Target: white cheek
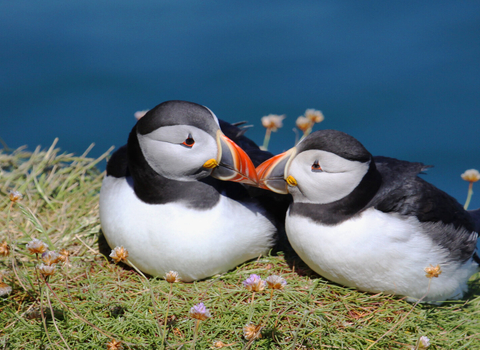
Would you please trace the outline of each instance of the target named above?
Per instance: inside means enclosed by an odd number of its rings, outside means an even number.
[[[297,181],[297,187],[289,186],[289,190],[296,202],[307,202],[323,204],[333,202],[341,199],[347,196],[356,188],[367,172],[369,167],[369,163],[364,163],[347,160],[331,153],[320,151],[305,151],[306,154],[293,160],[289,172]],[[320,164],[324,171],[320,172],[312,172],[311,166],[315,160],[320,160]]]
[[[144,135],[138,135],[140,147],[148,164],[159,174],[170,179],[182,181],[191,181],[198,178],[198,172],[202,171],[203,176],[207,176],[211,172],[203,168],[203,164],[208,160],[217,156],[217,145],[215,139],[203,131],[200,133],[196,131],[195,143],[191,148],[183,145],[178,141],[186,138],[182,132],[180,140],[172,133],[169,141],[152,138],[159,136],[150,134]]]

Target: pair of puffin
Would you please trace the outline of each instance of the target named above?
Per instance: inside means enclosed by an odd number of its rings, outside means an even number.
[[[467,211],[453,198],[416,176],[427,168],[422,163],[412,163],[384,157],[373,157],[356,139],[340,131],[326,130],[314,132],[289,151],[273,157],[262,151],[236,127],[220,121],[208,108],[186,101],[168,101],[157,106],[138,121],[130,134],[127,145],[115,152],[109,162],[100,195],[100,215],[103,232],[111,247],[122,245],[129,250],[129,259],[144,272],[160,276],[171,270],[177,271],[184,281],[198,280],[229,270],[243,262],[268,252],[273,246],[285,214],[285,228],[289,242],[299,256],[316,272],[334,282],[364,291],[392,293],[426,301],[438,301],[463,297],[469,277],[478,270],[477,239],[480,228],[480,211]],[[293,200],[287,211],[279,204],[277,213],[266,207],[265,195],[252,196],[249,185],[283,194],[291,193]],[[442,272],[438,278],[426,279],[424,268],[437,265],[441,267]]]

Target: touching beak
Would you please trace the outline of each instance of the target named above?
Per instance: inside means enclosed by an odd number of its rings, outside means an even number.
[[[288,194],[287,179],[286,174],[291,161],[296,153],[296,147],[273,157],[260,164],[256,169],[259,181],[259,187],[265,189],[278,193],[283,194]],[[290,181],[289,184],[293,185]]]
[[[227,181],[239,182],[254,186],[258,186],[258,180],[256,170],[251,160],[244,150],[242,149],[220,131],[219,129],[217,132],[217,138],[218,152],[217,159],[211,159],[204,164],[204,168],[213,168],[211,176],[220,180]]]

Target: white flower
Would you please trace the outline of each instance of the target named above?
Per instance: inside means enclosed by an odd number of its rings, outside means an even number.
[[[150,110],[141,110],[143,111],[138,111],[134,113],[134,117],[138,120],[139,120]]]
[[[461,174],[462,179],[469,182],[476,182],[480,180],[480,174],[478,170],[474,169],[468,169],[470,170],[466,170],[463,174]]]
[[[427,274],[425,276],[430,279],[434,277],[437,279],[442,272],[442,271],[439,265],[434,266],[430,264],[430,266],[425,268],[424,270]]]
[[[249,323],[243,327],[243,333],[246,340],[252,340],[256,339],[261,338],[261,331],[263,327],[260,325],[256,325],[252,323]]]
[[[168,271],[170,272],[166,273],[165,280],[170,283],[180,282],[180,278],[178,272],[174,271]]]
[[[303,116],[299,116],[296,121],[296,124],[297,128],[304,132],[305,132],[313,126],[313,123],[307,118]]]
[[[265,281],[270,289],[283,289],[286,285],[287,283],[285,279],[277,275],[272,275],[268,277],[267,277]]]
[[[1,244],[0,245],[0,255],[5,257],[9,255],[10,253],[10,248],[7,242],[5,241]]]
[[[271,114],[261,118],[261,120],[262,124],[265,128],[273,130],[271,131],[276,131],[283,126],[282,120],[286,118],[286,116],[282,115],[277,115]]]
[[[0,282],[0,296],[2,296],[10,294],[12,291],[12,287],[7,284],[3,282]]]
[[[42,254],[42,261],[47,265],[52,265],[58,262],[60,258],[58,253],[54,251],[47,251]]]
[[[43,264],[38,265],[38,270],[45,276],[49,276],[54,274],[56,270],[56,265],[46,265],[42,263]]]
[[[58,261],[66,263],[70,262],[69,261],[70,252],[66,249],[63,249],[59,252]]]
[[[41,254],[45,252],[48,248],[48,246],[42,241],[35,238],[35,239],[26,244],[26,248],[30,251],[31,254]]]
[[[426,336],[422,336],[419,338],[418,345],[417,349],[426,349],[431,345],[430,342],[429,338]]]
[[[123,246],[119,247],[117,246],[112,250],[110,255],[109,256],[113,259],[115,263],[117,263],[121,261],[126,261],[128,257],[128,252]]]
[[[9,197],[10,201],[14,202],[14,203],[22,199],[23,197],[23,195],[19,192],[15,190],[10,190],[9,193]]]
[[[323,121],[324,120],[324,116],[321,111],[313,109],[307,109],[305,113],[305,117],[314,123],[319,123]]]

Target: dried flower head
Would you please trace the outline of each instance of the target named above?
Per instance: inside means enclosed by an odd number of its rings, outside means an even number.
[[[180,281],[180,276],[179,278],[178,272],[174,271],[169,271],[165,276],[165,280],[169,283],[175,283]]]
[[[139,120],[150,110],[140,110],[142,111],[138,111],[134,113],[134,118],[135,116],[136,120]]]
[[[426,349],[431,345],[430,342],[429,338],[426,336],[422,336],[419,338],[418,345],[417,349]]]
[[[276,131],[283,126],[283,122],[282,121],[287,117],[283,115],[277,115],[271,114],[261,118],[261,120],[262,124],[265,128],[273,130],[271,131]]]
[[[307,118],[303,116],[299,116],[296,121],[296,124],[297,128],[304,132],[308,131],[313,125],[313,123]]]
[[[58,260],[60,262],[68,263],[69,261],[70,252],[66,249],[62,249],[59,253]]]
[[[244,282],[243,280],[243,284],[247,290],[254,292],[258,292],[264,290],[265,288],[265,281],[262,280],[259,276],[255,274],[251,274]]]
[[[9,255],[10,253],[10,248],[6,241],[5,241],[1,244],[0,245],[0,256],[4,256],[5,257]]]
[[[478,170],[474,169],[468,169],[470,170],[466,170],[463,174],[461,174],[462,179],[469,182],[476,182],[480,180],[480,173]]]
[[[243,327],[243,333],[246,340],[253,340],[258,339],[262,337],[261,332],[261,331],[263,327],[260,325],[256,325],[252,323],[249,323]]]
[[[314,123],[319,123],[323,121],[324,120],[324,116],[322,112],[318,110],[312,109],[307,109],[305,113],[305,117]]]
[[[267,277],[265,281],[270,289],[283,289],[287,284],[286,280],[283,278],[277,275],[272,275],[268,277]]]
[[[43,264],[38,265],[37,267],[40,272],[41,273],[45,276],[49,276],[54,274],[56,270],[56,265],[46,265],[42,263]]]
[[[436,277],[437,279],[442,272],[442,271],[439,265],[434,266],[430,264],[430,266],[425,268],[424,270],[426,273],[425,277],[432,279],[430,278]]]
[[[208,309],[207,309],[203,303],[199,303],[195,305],[190,309],[190,317],[196,319],[203,321],[211,317],[211,315]]]
[[[113,259],[115,263],[117,263],[121,261],[126,261],[128,257],[128,252],[123,246],[119,247],[117,246],[112,250],[110,255],[109,256]]]
[[[23,195],[19,192],[15,190],[10,190],[9,193],[9,198],[11,202],[15,203],[23,198]]]
[[[0,296],[2,296],[10,294],[12,291],[12,287],[7,284],[3,282],[0,282]]]
[[[123,345],[122,345],[121,341],[118,341],[114,339],[113,339],[108,343],[106,344],[107,348],[107,350],[119,350],[123,349]]]
[[[52,265],[58,262],[59,262],[59,255],[57,252],[53,251],[47,251],[42,254],[42,261],[47,265]]]
[[[48,248],[48,247],[44,242],[36,238],[26,244],[26,248],[29,250],[31,254],[43,254]]]

